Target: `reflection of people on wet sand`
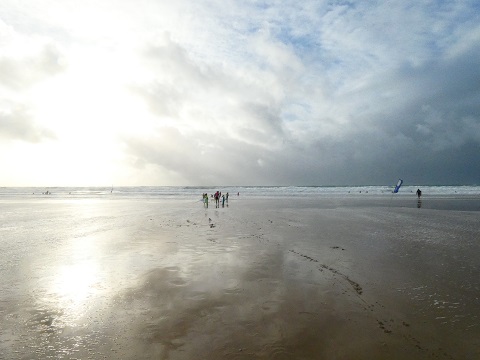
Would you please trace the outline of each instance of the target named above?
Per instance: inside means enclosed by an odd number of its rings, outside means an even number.
[[[422,194],[421,190],[419,189],[417,189],[416,193],[419,200]]]

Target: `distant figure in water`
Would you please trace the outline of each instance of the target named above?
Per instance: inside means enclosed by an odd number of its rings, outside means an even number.
[[[416,193],[419,200],[422,194],[421,190],[419,189],[417,189]]]

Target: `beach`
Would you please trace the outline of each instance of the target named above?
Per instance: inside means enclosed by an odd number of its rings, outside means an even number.
[[[0,359],[387,359],[480,359],[480,198],[455,196],[425,197],[419,202],[414,194],[399,199],[388,196],[349,196],[254,198],[232,195],[225,207],[215,208],[213,200],[207,210],[198,198],[138,199],[56,199],[45,197],[0,200],[0,314],[2,321],[0,336]]]

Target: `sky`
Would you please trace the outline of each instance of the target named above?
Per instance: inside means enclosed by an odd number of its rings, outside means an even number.
[[[409,185],[480,185],[480,4],[478,0],[416,1],[231,0],[1,0],[0,5],[0,186],[60,186],[265,185],[394,185],[400,177]]]

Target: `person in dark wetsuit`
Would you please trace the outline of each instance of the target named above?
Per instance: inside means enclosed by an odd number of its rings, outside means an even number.
[[[417,189],[416,193],[419,200],[422,194],[421,190],[419,189]]]

